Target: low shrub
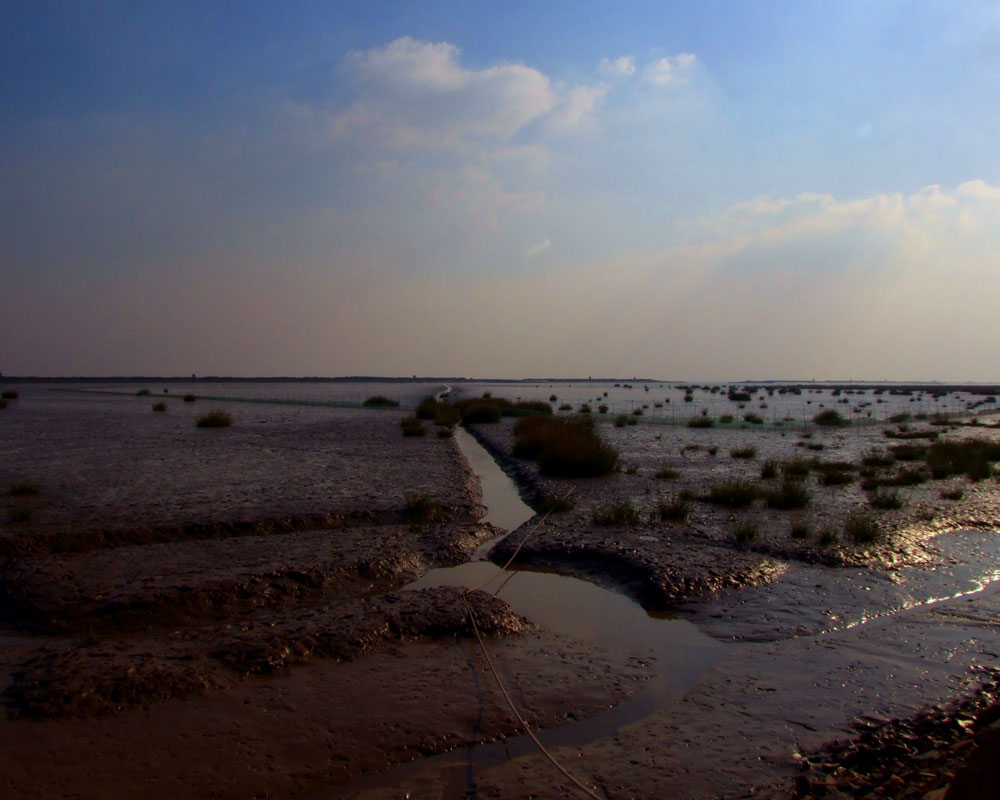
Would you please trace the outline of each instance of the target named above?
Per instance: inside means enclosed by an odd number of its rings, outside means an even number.
[[[961,500],[964,496],[964,491],[960,488],[952,488],[954,489],[942,490],[940,495],[943,499],[955,501]]]
[[[896,458],[890,453],[882,449],[872,448],[862,459],[862,464],[871,467],[882,467],[894,465]]]
[[[457,406],[463,424],[487,424],[498,423],[502,416],[502,410],[500,405],[487,399],[477,399],[467,403],[461,401]]]
[[[562,403],[558,408],[559,411],[571,411],[572,409],[572,405],[568,403]]]
[[[400,403],[385,396],[378,395],[367,397],[362,403],[362,407],[367,408],[398,408]]]
[[[559,513],[571,510],[575,507],[575,503],[567,497],[562,497],[551,495],[544,495],[541,501],[541,509],[543,513]]]
[[[882,537],[883,533],[877,522],[871,516],[861,513],[856,513],[848,516],[844,525],[844,534],[857,544],[865,544],[875,542]]]
[[[818,541],[820,545],[827,547],[834,545],[839,542],[839,537],[836,531],[832,529],[824,529],[818,538]]]
[[[165,412],[167,409],[167,404],[161,401],[156,403],[152,405],[152,410],[155,412]]]
[[[705,429],[714,427],[714,422],[713,418],[705,416],[700,416],[689,419],[686,424],[688,428]]]
[[[22,524],[30,522],[34,514],[34,509],[30,504],[21,502],[16,504],[9,509],[8,514],[8,522],[12,524]]]
[[[24,480],[10,484],[7,493],[11,496],[19,497],[36,495],[40,493],[42,487],[38,483],[28,480]]]
[[[792,526],[790,532],[791,538],[798,539],[808,539],[811,535],[811,529],[809,525],[804,523],[800,523]]]
[[[666,466],[659,470],[654,474],[654,478],[661,480],[672,480],[678,478],[680,474],[679,470]]]
[[[923,468],[917,467],[901,467],[894,475],[881,479],[880,484],[887,486],[910,486],[922,484],[928,480],[930,476]]]
[[[845,485],[853,482],[854,477],[851,472],[843,470],[826,470],[819,473],[819,482],[825,486],[834,486]]]
[[[806,443],[805,446],[808,450],[813,451],[821,451],[825,450],[826,445],[823,443],[817,442],[815,443]]]
[[[938,441],[931,444],[926,454],[926,462],[931,471],[932,476],[937,479],[963,474],[972,480],[977,481],[989,478],[993,472],[992,462],[1000,460],[1000,443],[980,438],[960,440]]]
[[[811,494],[801,483],[793,480],[786,480],[780,488],[764,491],[763,496],[768,507],[780,510],[802,509],[808,506],[811,499]]]
[[[773,460],[766,460],[761,466],[760,474],[763,479],[772,479],[778,476],[779,466],[777,462]]]
[[[629,422],[627,415],[618,415],[615,419],[614,423],[615,427],[622,428],[627,426]]]
[[[730,424],[734,422],[734,416],[731,414],[724,414],[719,417],[719,424]]]
[[[7,400],[11,400],[19,398],[19,392],[15,390],[7,389],[0,392],[0,399]]]
[[[813,418],[813,423],[822,426],[845,426],[850,424],[850,421],[846,419],[837,411],[833,409],[828,409],[816,414]]]
[[[918,430],[912,431],[886,429],[883,434],[888,438],[899,440],[919,440],[921,439],[933,441],[939,439],[939,432],[935,431]]]
[[[448,426],[438,427],[436,435],[439,438],[452,438],[454,434],[453,428]]]
[[[625,500],[598,507],[591,514],[592,523],[599,526],[613,526],[617,525],[626,526],[639,524],[640,520],[639,514],[630,501]]]
[[[146,389],[141,389],[137,391],[136,390],[135,395],[140,397],[149,396],[150,394],[150,390]]]
[[[742,448],[734,449],[730,451],[731,457],[735,459],[752,459],[756,457],[757,453],[756,448],[751,446]]]
[[[402,432],[405,437],[417,437],[426,435],[426,430],[420,420],[415,416],[409,416],[404,418],[400,421],[400,425]]]
[[[746,422],[752,424],[759,425],[763,424],[764,420],[762,416],[752,412],[750,413],[746,413],[743,418]]]
[[[434,419],[437,413],[438,401],[432,396],[428,396],[421,400],[416,407],[413,414],[419,419],[429,421]]]
[[[457,409],[453,406],[447,403],[438,403],[435,408],[434,421],[435,425],[451,428],[457,425],[461,422],[461,418]]]
[[[733,537],[737,545],[742,546],[748,545],[756,538],[758,531],[758,526],[753,522],[746,519],[735,524],[732,529]]]
[[[885,491],[881,489],[877,489],[869,494],[868,498],[870,505],[874,508],[881,510],[889,510],[900,509],[903,505],[903,501],[897,490]]]
[[[656,507],[655,514],[661,521],[681,521],[686,520],[690,513],[690,504],[688,498],[682,495],[665,498],[659,500]]]
[[[404,515],[409,522],[419,524],[424,524],[441,518],[441,509],[429,494],[423,493],[409,493],[404,496]]]
[[[894,445],[890,447],[890,451],[894,458],[899,461],[916,461],[926,458],[928,451],[928,447],[924,445],[902,444],[904,445]]]
[[[232,416],[222,409],[212,409],[196,417],[196,427],[205,428],[210,428],[227,427],[233,424]]]
[[[803,478],[809,475],[813,465],[807,460],[800,458],[796,458],[782,463],[782,472],[785,477],[792,477]]]
[[[700,498],[706,502],[731,508],[744,508],[750,506],[759,495],[758,489],[748,481],[738,480],[729,480],[712,485],[709,489],[709,495]]]
[[[534,459],[537,463],[542,474],[557,477],[596,477],[613,472],[618,465],[618,454],[616,450],[604,442],[594,430],[593,421],[588,418],[570,419],[547,416],[531,416],[519,420],[514,429],[515,439],[513,452],[516,457]]]
[[[182,398],[184,402],[193,402],[196,400],[196,396],[191,393],[187,393]]]
[[[601,414],[605,414],[608,412],[609,408],[606,404],[602,404],[598,405],[598,413]]]

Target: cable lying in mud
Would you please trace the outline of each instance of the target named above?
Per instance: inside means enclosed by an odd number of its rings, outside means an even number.
[[[474,612],[468,601],[468,594],[485,587],[511,566],[521,549],[528,540],[544,523],[551,512],[547,512],[523,539],[506,563],[490,578],[476,587],[468,590],[462,595],[473,629],[487,664],[504,698],[523,729],[545,758],[554,766],[575,786],[586,795],[597,800],[604,800],[590,788],[586,786],[561,765],[536,736],[513,702],[492,662],[479,629]],[[501,584],[494,594],[496,597],[516,573],[512,572]],[[568,499],[576,487],[572,487],[562,499]]]

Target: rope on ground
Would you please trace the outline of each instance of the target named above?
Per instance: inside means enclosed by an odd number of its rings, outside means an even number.
[[[467,592],[481,590],[508,569],[528,540],[545,522],[553,510],[549,509],[528,533],[524,537],[505,564],[499,567],[496,573],[480,584],[472,588],[467,590]],[[576,487],[572,486],[560,500],[565,502],[574,491]],[[501,585],[501,589],[510,580],[509,576]],[[499,588],[495,594],[499,593]]]
[[[581,782],[556,760],[537,737],[534,732],[514,704],[493,664],[479,630],[475,615],[467,595],[472,590],[468,590],[462,597],[470,617],[472,626],[488,666],[499,688],[511,710],[526,733],[549,762],[554,766],[575,786],[585,794],[594,800],[604,800]]]

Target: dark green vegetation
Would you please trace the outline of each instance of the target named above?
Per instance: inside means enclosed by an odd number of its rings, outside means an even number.
[[[628,415],[618,415],[616,418],[614,423],[615,427],[622,428],[626,427],[629,423]]]
[[[362,407],[367,408],[398,408],[400,403],[384,396],[378,395],[367,397],[362,403]]]
[[[878,541],[882,535],[882,531],[877,522],[870,516],[860,513],[849,515],[845,522],[844,529],[845,535],[857,544],[865,544]]]
[[[681,475],[679,471],[669,466],[665,466],[659,470],[654,474],[654,478],[661,480],[672,480],[677,478]]]
[[[750,506],[759,495],[758,489],[751,482],[740,480],[729,480],[712,485],[709,490],[709,495],[699,498],[706,502],[731,508],[744,508]]]
[[[494,423],[499,422],[502,417],[524,417],[536,415],[552,415],[552,406],[544,401],[531,401],[513,402],[503,398],[485,397],[466,399],[455,402],[454,407],[460,416],[462,424],[471,424]]]
[[[756,538],[758,531],[758,526],[753,522],[749,520],[741,520],[735,524],[732,530],[733,536],[735,541],[738,546],[747,546]]]
[[[183,402],[193,402],[196,400],[196,396],[192,393],[188,393],[183,396]]]
[[[744,415],[744,420],[748,423],[756,425],[762,425],[764,421],[763,417],[755,413],[750,412]]]
[[[141,389],[137,391],[136,391],[135,395],[141,397],[150,395],[150,390],[146,389]]]
[[[714,427],[714,419],[706,416],[702,416],[698,417],[694,417],[688,420],[687,425],[688,428],[703,429]]]
[[[813,421],[816,425],[825,426],[845,426],[850,424],[850,421],[846,419],[837,411],[833,409],[827,409],[817,414],[813,417]]]
[[[626,500],[598,507],[592,512],[591,519],[592,523],[599,526],[620,526],[637,525],[640,521],[639,514],[630,501]]]
[[[419,403],[415,410],[415,415],[418,419],[432,421],[437,425],[450,428],[460,423],[461,419],[459,410],[451,404],[437,401],[432,397],[427,397]]]
[[[934,479],[940,479],[963,474],[973,481],[978,481],[989,478],[993,473],[992,462],[1000,460],[1000,443],[978,438],[953,441],[936,441],[931,444],[926,456],[926,462]]]
[[[904,502],[896,490],[886,491],[880,489],[869,494],[869,502],[872,507],[881,510],[890,510],[902,508]]]
[[[761,478],[766,479],[772,479],[777,477],[779,466],[777,462],[773,460],[768,460],[763,463],[760,470]]]
[[[38,483],[28,480],[23,480],[11,484],[8,488],[8,495],[18,497],[37,495],[41,492],[41,487]]]
[[[155,412],[164,412],[167,410],[167,406],[165,402],[161,401],[153,404],[152,409]]]
[[[423,425],[420,419],[415,416],[409,416],[402,419],[400,422],[401,429],[404,437],[419,437],[426,435],[426,429]]]
[[[618,454],[616,450],[604,442],[595,430],[593,421],[589,418],[570,419],[543,415],[536,415],[520,419],[514,427],[515,441],[513,451],[515,456],[535,460],[542,474],[557,477],[596,477],[613,472],[618,465]]]
[[[440,517],[440,508],[430,495],[423,493],[410,493],[404,496],[404,514],[408,521],[414,524],[425,524],[431,522]]]
[[[884,467],[893,465],[897,459],[891,454],[884,450],[875,448],[871,450],[862,458],[862,465],[873,467]]]
[[[792,525],[790,532],[791,537],[795,539],[806,539],[810,537],[812,532],[810,526],[804,523]]]
[[[7,400],[18,399],[19,395],[18,391],[14,390],[7,389],[0,392],[0,396],[3,400]]]
[[[227,427],[233,424],[232,416],[222,409],[212,409],[196,417],[196,426],[202,428],[212,428]]]
[[[781,510],[800,509],[808,506],[811,499],[810,493],[800,482],[786,479],[782,485],[778,488],[763,492],[766,504],[770,508]]]
[[[690,506],[688,496],[682,492],[680,495],[661,499],[657,504],[655,514],[661,521],[681,521],[686,520],[690,512]]]
[[[735,459],[752,459],[756,457],[757,453],[756,447],[749,447],[734,449],[730,451],[731,457]]]
[[[575,503],[567,497],[560,497],[552,495],[546,495],[542,498],[541,505],[541,511],[544,513],[559,513],[571,510],[575,507]]]

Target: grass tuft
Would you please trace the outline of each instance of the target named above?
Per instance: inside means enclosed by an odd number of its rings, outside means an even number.
[[[7,389],[0,392],[0,399],[7,400],[11,400],[19,398],[19,392],[15,390]]]
[[[770,490],[763,493],[767,506],[774,509],[785,510],[806,508],[809,504],[811,499],[811,493],[799,482],[792,480],[786,480],[779,488]]]
[[[900,509],[903,505],[903,501],[897,490],[886,491],[886,490],[879,489],[870,493],[868,497],[870,505],[875,509],[884,510],[889,510]]]
[[[762,479],[772,479],[778,476],[779,466],[777,462],[773,460],[766,460],[761,466],[760,473]]]
[[[698,429],[714,428],[714,419],[706,416],[693,417],[687,421],[687,427]]]
[[[152,410],[155,412],[165,412],[167,409],[167,404],[163,400],[152,405]]]
[[[805,523],[800,523],[792,526],[790,532],[791,538],[796,539],[809,539],[812,533],[810,526]]]
[[[516,457],[535,459],[542,474],[555,477],[595,477],[611,473],[618,467],[618,453],[614,448],[604,442],[596,432],[590,418],[570,419],[547,416],[531,416],[519,420],[514,429],[515,441],[513,452]]]
[[[375,395],[367,398],[362,402],[362,407],[367,408],[398,408],[400,403],[382,395]]]
[[[205,428],[212,428],[227,427],[233,424],[232,416],[222,409],[212,409],[196,417],[196,427]]]
[[[193,402],[196,400],[196,396],[191,393],[187,393],[182,398],[184,402]]]
[[[624,526],[640,524],[640,515],[629,500],[625,500],[598,507],[591,513],[591,520],[594,525],[602,526],[611,526],[620,525]]]
[[[420,419],[415,416],[409,416],[402,419],[400,422],[401,429],[404,437],[418,437],[426,435],[426,431]]]
[[[758,488],[748,481],[738,480],[731,480],[718,483],[711,486],[708,495],[700,498],[706,502],[731,508],[744,508],[750,506],[759,495]]]
[[[942,490],[940,495],[943,499],[955,501],[961,500],[964,496],[964,491],[960,488],[952,488],[954,489]]]
[[[757,449],[753,446],[730,450],[731,457],[735,459],[752,459],[756,457],[757,453]]]
[[[441,518],[441,509],[429,494],[423,493],[409,493],[404,496],[404,515],[409,522],[419,524],[425,524]]]
[[[813,418],[813,422],[818,425],[823,426],[845,426],[850,425],[850,421],[846,419],[837,411],[833,409],[828,409],[816,414]]]
[[[662,521],[681,521],[686,520],[690,513],[690,505],[688,497],[684,495],[680,495],[672,497],[664,498],[658,501],[656,508],[655,515]]]
[[[857,513],[848,516],[844,525],[844,534],[857,544],[865,544],[878,541],[882,537],[883,532],[876,520],[867,514]]]
[[[23,480],[11,484],[8,488],[8,495],[18,497],[31,496],[39,494],[41,490],[40,484],[29,480]]]
[[[738,546],[747,546],[757,537],[758,529],[757,524],[749,520],[742,520],[735,524],[732,530],[733,536],[735,541]]]
[[[926,462],[934,479],[940,479],[963,474],[973,481],[977,481],[989,478],[993,473],[992,462],[1000,460],[1000,443],[980,438],[960,440],[936,441],[931,444],[926,454]]]

